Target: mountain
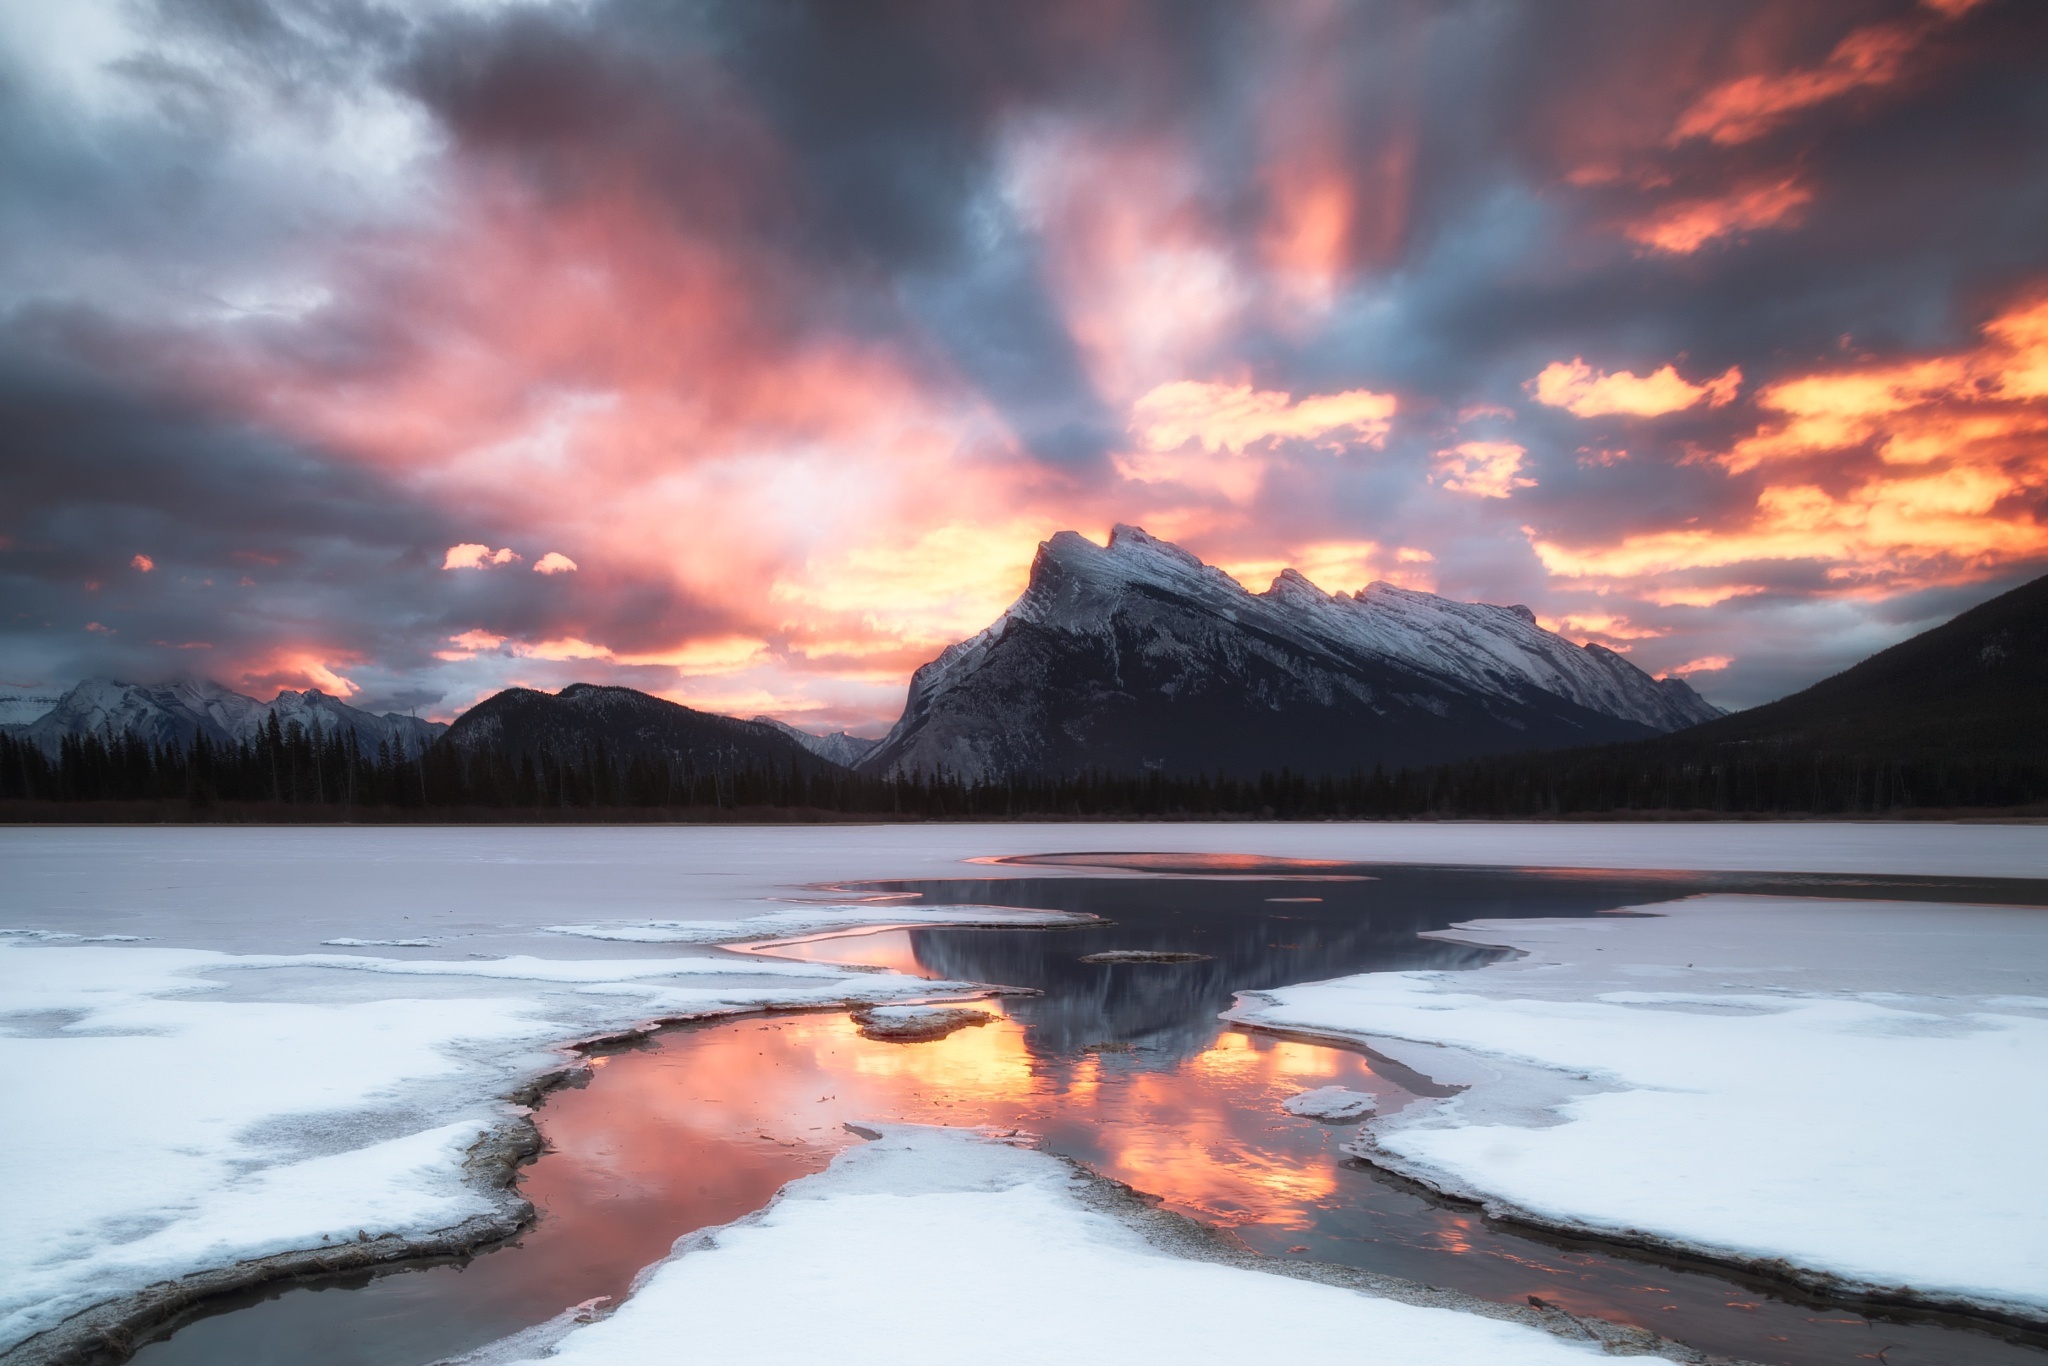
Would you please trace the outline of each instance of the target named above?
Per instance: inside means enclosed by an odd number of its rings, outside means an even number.
[[[968,778],[1101,770],[1252,775],[1285,767],[1308,774],[1421,765],[1465,757],[1641,738],[1705,721],[1721,714],[1680,681],[1656,681],[1611,650],[1577,645],[1539,627],[1528,608],[1461,603],[1377,582],[1356,595],[1327,594],[1290,569],[1259,595],[1178,547],[1120,524],[1105,547],[1065,531],[1039,546],[1026,592],[994,624],[916,671],[901,720],[858,766],[872,775],[944,770]]]
[[[1830,753],[1881,756],[1892,760],[1976,758],[2048,761],[2048,575],[2009,591],[1802,691],[1761,706],[1717,719],[1670,741],[1692,748],[1733,743],[1774,744]]]
[[[352,707],[316,689],[282,691],[268,704],[206,679],[147,685],[101,678],[84,680],[58,697],[46,712],[14,731],[53,755],[65,737],[130,734],[152,743],[187,746],[200,734],[217,745],[253,740],[274,715],[282,727],[298,722],[307,732],[326,735],[353,731],[363,749],[374,752],[378,744],[404,745],[409,753],[424,749],[447,725],[397,713],[376,714]]]
[[[0,730],[14,730],[25,726],[53,709],[62,697],[62,691],[47,686],[0,684]]]
[[[773,725],[705,713],[628,688],[578,683],[552,695],[521,687],[499,692],[463,713],[447,732],[444,743],[466,750],[499,750],[514,758],[551,752],[567,758],[602,748],[616,761],[625,762],[636,756],[685,763],[700,771],[720,772],[771,767],[784,773],[793,766],[805,775],[842,770]]]
[[[768,716],[755,716],[753,723],[771,726],[786,734],[812,753],[842,767],[852,768],[881,742],[876,739],[855,736],[843,731],[820,735],[802,730]]]

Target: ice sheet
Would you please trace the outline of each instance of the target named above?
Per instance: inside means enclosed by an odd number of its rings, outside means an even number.
[[[1431,1047],[1453,1049],[1472,1091],[1370,1123],[1367,1155],[1449,1190],[1554,1224],[1649,1237],[1736,1258],[1774,1259],[1856,1282],[2048,1317],[2048,1178],[2038,1157],[2048,1121],[2048,1016],[2027,1004],[2048,982],[2048,911],[2021,909],[1706,896],[1661,907],[1656,918],[1475,922],[1454,937],[1521,948],[1528,956],[1475,971],[1370,974],[1244,996],[1232,1019],[1380,1041],[1405,1062],[1429,1072]]]
[[[201,1269],[387,1234],[422,1235],[492,1211],[491,1195],[464,1178],[466,1152],[514,1112],[501,1099],[527,1077],[562,1060],[545,1046],[658,1017],[929,995],[948,987],[917,978],[731,955],[663,960],[563,961],[534,957],[439,962],[340,955],[227,955],[207,950],[19,944],[0,948],[0,1074],[7,1076],[11,1169],[0,1249],[0,1352],[87,1306]]]
[[[451,957],[470,951],[576,956],[577,940],[530,948],[533,934],[547,925],[735,920],[780,909],[792,899],[846,900],[797,890],[807,884],[866,879],[1015,876],[1106,875],[1098,871],[966,864],[975,856],[1089,850],[1231,852],[1271,856],[1460,864],[2040,877],[2048,873],[2048,826],[1738,823],[1699,825],[1416,823],[1344,824],[919,825],[858,827],[512,828],[5,828],[0,838],[0,927],[162,936],[166,943],[241,952],[303,952],[333,938],[442,940]]]
[[[977,1140],[959,1131],[901,1127],[841,1156],[828,1171],[790,1185],[762,1215],[684,1242],[678,1255],[656,1267],[611,1318],[566,1332],[545,1359],[561,1366],[627,1366],[676,1360],[744,1362],[752,1366],[886,1366],[954,1359],[1128,1366],[1132,1362],[1369,1361],[1381,1366],[1577,1366],[1601,1354],[1529,1326],[1382,1299],[1341,1288],[1164,1255],[1112,1217],[1082,1205],[1070,1170],[1045,1155]],[[538,1353],[478,1354],[478,1362],[537,1361]]]

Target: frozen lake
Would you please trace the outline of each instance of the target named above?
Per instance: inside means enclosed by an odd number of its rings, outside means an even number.
[[[1529,1296],[1760,1362],[1851,1361],[1878,1343],[1893,1363],[2041,1360],[2040,1354],[1987,1335],[1877,1318],[1762,1282],[1547,1234],[1379,1174],[1342,1151],[1359,1130],[1286,1114],[1285,1098],[1333,1082],[1378,1098],[1380,1119],[1441,1104],[1447,1088],[1385,1054],[1227,1027],[1215,1018],[1236,994],[1355,974],[1466,978],[1506,953],[1466,937],[1416,938],[1467,921],[1589,922],[1703,893],[1990,904],[2037,901],[2043,838],[2028,828],[1814,827],[1803,845],[1797,827],[948,827],[930,831],[4,831],[11,961],[139,963],[175,945],[214,953],[158,968],[192,982],[81,979],[62,1016],[9,1014],[19,1055],[51,1061],[70,1035],[118,1033],[80,1001],[163,1000],[156,1031],[244,1002],[340,1013],[411,1001],[427,1044],[464,1059],[457,1078],[363,1076],[323,1109],[303,1100],[221,1132],[227,1177],[179,1192],[192,1210],[235,1195],[251,1170],[311,1171],[304,1142],[279,1144],[295,1127],[373,1153],[432,1121],[493,1120],[514,1080],[545,1065],[545,1046],[635,1021],[845,999],[912,999],[956,981],[1031,987],[1043,996],[977,1003],[999,1018],[931,1044],[864,1040],[840,1011],[700,1025],[603,1058],[584,1088],[554,1093],[538,1115],[553,1150],[521,1178],[544,1217],[516,1246],[455,1266],[281,1296],[194,1323],[140,1361],[429,1361],[526,1325],[582,1297],[617,1294],[681,1232],[738,1218],[851,1142],[845,1120],[1014,1127],[1277,1258],[1351,1265],[1516,1303]],[[1006,907],[1107,916],[1110,927],[970,930],[928,924],[859,934],[862,921],[1002,918]],[[447,1196],[443,1208],[394,1209],[393,1226],[462,1212],[459,1175],[428,1162],[412,1184]],[[770,959],[704,945],[776,929],[808,935]],[[260,1231],[181,1255],[229,1260],[278,1245]],[[1080,962],[1103,950],[1198,954],[1172,964]],[[1372,862],[1356,869],[1259,868],[1263,856]],[[1086,856],[1090,848],[1168,854],[1130,868]],[[1085,856],[1042,865],[965,861],[1058,850]],[[1384,867],[1420,853],[1483,868]],[[1671,877],[1660,866],[1721,870],[1720,875]],[[389,1119],[397,1093],[414,1119]]]

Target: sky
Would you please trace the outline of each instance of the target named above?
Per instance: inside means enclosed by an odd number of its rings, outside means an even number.
[[[358,705],[446,718],[502,687],[616,681],[710,710],[881,734],[917,665],[992,621],[1024,587],[1037,542],[1139,524],[1262,590],[1290,564],[1332,593],[1379,581],[1534,609],[1544,624],[1738,708],[1781,696],[2048,569],[2048,10],[2030,0],[1033,0],[1033,4],[631,0],[0,0],[0,684],[60,688],[82,677],[209,677],[256,695],[314,685]]]

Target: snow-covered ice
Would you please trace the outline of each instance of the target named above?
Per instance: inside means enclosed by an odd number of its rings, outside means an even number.
[[[1129,849],[1458,864],[2038,876],[2048,865],[2048,827],[1863,825],[1587,826],[1410,824],[578,829],[0,829],[0,1049],[17,1163],[0,1250],[0,1351],[91,1303],[231,1261],[367,1236],[449,1228],[494,1207],[462,1169],[477,1135],[518,1120],[506,1097],[561,1061],[558,1045],[656,1020],[784,1006],[922,1000],[949,994],[947,984],[719,950],[712,943],[872,924],[932,923],[934,908],[855,899],[845,882],[920,878],[1117,876],[1098,869],[968,863],[992,855]],[[2023,954],[1979,947],[1972,926],[1939,957],[1921,937],[1913,974],[1817,990],[1793,968],[1830,961],[1860,930],[1777,940],[1737,975],[1632,976],[1591,989],[1559,969],[1557,1011],[1609,1012],[1637,1033],[1731,1025],[1781,1033],[1757,1041],[1759,1078],[1792,1071],[1878,1116],[1884,1166],[1915,1141],[1924,1157],[1901,1202],[1932,1207],[1930,1188],[2005,1180],[2012,1210],[2039,1210],[2040,1185],[1981,1161],[2024,1077],[2042,1075],[2034,1044],[2048,984],[2017,969]],[[1512,995],[1486,996],[1512,965],[1446,982],[1385,986],[1418,1038],[1451,1019],[1515,1030]],[[1589,1056],[1608,1090],[1575,1103],[1591,1120],[1692,1095],[1649,1058]],[[1897,1065],[1876,1084],[1840,1085],[1769,1050],[1832,1037],[1847,1069],[1883,1050]],[[1750,1104],[1758,1088],[1709,1058],[1694,1103]],[[1481,1174],[1492,1159],[1456,1153],[1458,1128],[1389,1129]],[[1572,1035],[1510,1040],[1540,1058],[1576,1056]],[[1596,1000],[1618,990],[1714,995],[1716,1002]],[[1576,1118],[1546,1129],[1505,1128],[1513,1141],[1547,1143],[1588,1123]],[[1601,922],[1597,934],[1652,934],[1673,919]],[[1967,1219],[1928,1242],[1966,1260]],[[1455,1015],[1427,1009],[1461,990],[1490,1005]],[[1975,1064],[2005,1046],[2006,1067],[1974,1091]],[[1977,997],[1978,967],[2009,968]],[[1512,1198],[1570,1198],[1537,1183]],[[1710,962],[1669,951],[1657,963]],[[1485,1087],[1460,1102],[1477,1115]]]
[[[1658,907],[1656,916],[1473,922],[1448,936],[1515,947],[1528,955],[1472,972],[1381,972],[1245,995],[1228,1017],[1250,1024],[1357,1038],[1428,1075],[1472,1089],[1374,1120],[1356,1151],[1435,1186],[1550,1225],[1652,1239],[1746,1261],[1782,1259],[1808,1272],[2041,1319],[2048,1316],[2048,1174],[2039,1158],[2048,1119],[2048,1010],[2037,999],[2048,979],[2048,914],[2036,909],[1710,896]]]
[[[878,1139],[843,1153],[827,1172],[793,1183],[760,1215],[683,1240],[675,1257],[654,1267],[613,1316],[558,1336],[550,1355],[538,1340],[471,1358],[479,1362],[546,1361],[564,1366],[623,1366],[686,1360],[781,1365],[889,1366],[954,1359],[1113,1365],[1174,1361],[1370,1361],[1379,1366],[1575,1366],[1602,1356],[1591,1344],[1567,1341],[1525,1324],[1378,1298],[1354,1290],[1168,1255],[1112,1216],[1084,1204],[1076,1175],[1054,1158],[947,1130],[891,1126]]]
[[[7,1077],[13,1169],[0,1248],[0,1352],[92,1305],[192,1272],[388,1234],[418,1237],[494,1213],[504,1198],[465,1179],[468,1152],[519,1112],[500,1098],[562,1059],[548,1046],[650,1020],[944,993],[959,987],[890,974],[729,955],[617,960],[514,958],[432,962],[334,954],[240,955],[180,948],[63,945],[0,946],[0,1069]]]
[[[996,1018],[988,1012],[964,1007],[947,1007],[928,1005],[885,1005],[857,1009],[853,1016],[863,1035],[877,1040],[903,1042],[920,1042],[940,1039],[963,1028],[985,1025]]]
[[[660,944],[719,944],[814,935],[871,925],[939,925],[1011,928],[1071,923],[1074,917],[1055,912],[1011,907],[958,904],[934,907],[907,906],[886,901],[794,907],[732,919],[686,921],[674,920],[546,926],[549,933],[609,941]]]
[[[1355,1091],[1345,1087],[1332,1085],[1311,1089],[1287,1098],[1282,1103],[1282,1108],[1292,1115],[1330,1122],[1344,1122],[1361,1119],[1377,1110],[1377,1098],[1369,1093]]]

